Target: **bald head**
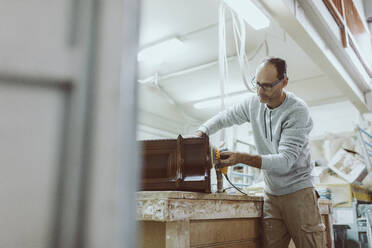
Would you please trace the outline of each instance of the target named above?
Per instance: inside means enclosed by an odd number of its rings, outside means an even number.
[[[272,64],[268,62],[264,63],[263,63],[257,68],[256,73],[256,78],[258,82],[263,83],[272,83],[278,80],[278,75],[276,67]]]
[[[286,61],[278,57],[268,57],[264,59],[261,64],[257,69],[256,74],[256,78],[258,77],[257,73],[258,74],[260,70],[265,69],[266,72],[270,72],[269,71],[273,73],[272,68],[273,70],[273,66],[275,70],[275,80],[277,80],[282,79],[286,77],[287,70],[287,66]]]
[[[282,89],[287,86],[288,80],[286,73],[286,63],[283,59],[273,57],[265,59],[257,68],[256,75],[257,95],[258,95],[261,103],[266,103],[270,108],[274,108],[280,105],[285,98],[285,94]]]

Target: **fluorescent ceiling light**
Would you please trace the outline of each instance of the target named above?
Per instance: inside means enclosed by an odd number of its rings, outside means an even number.
[[[213,107],[220,107],[221,103],[221,99],[220,98],[216,98],[216,99],[207,100],[198,102],[193,105],[193,107],[197,109],[201,109]],[[246,99],[249,95],[249,93],[245,93],[241,94],[238,94],[230,96],[225,97],[225,105],[226,107],[242,101]]]
[[[252,0],[224,0],[227,5],[231,8],[240,16],[251,26],[256,30],[265,28],[269,26],[270,25],[270,21],[262,11],[253,3],[252,4]]]
[[[139,62],[146,61],[151,62],[164,62],[165,59],[175,55],[179,53],[180,49],[182,49],[184,45],[182,41],[177,38],[173,38],[166,40],[143,49],[138,53],[138,58],[137,58]]]

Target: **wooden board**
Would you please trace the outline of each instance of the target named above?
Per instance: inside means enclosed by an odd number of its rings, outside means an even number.
[[[152,221],[139,221],[138,224],[138,247],[145,248],[158,248],[165,247],[166,241],[165,243],[166,235],[166,227],[165,223],[158,222]]]
[[[255,247],[259,243],[260,219],[258,218],[251,219],[230,219],[208,220],[199,220],[190,222],[190,247]]]
[[[260,218],[254,218],[252,219],[232,219],[210,220],[204,220],[190,221],[188,220],[169,222],[139,221],[139,233],[141,234],[138,239],[138,247],[143,248],[206,248],[210,247],[217,248],[256,248],[260,247]]]

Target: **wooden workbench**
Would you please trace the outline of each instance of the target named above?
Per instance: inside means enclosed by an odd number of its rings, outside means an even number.
[[[137,219],[139,222],[139,247],[144,248],[184,248],[189,247],[198,248],[205,248],[209,247],[220,248],[255,248],[262,247],[260,242],[261,222],[263,201],[263,197],[220,194],[208,194],[188,192],[166,191],[143,191],[137,193]],[[324,222],[327,228],[327,247],[332,248],[333,242],[333,238],[330,212],[331,214],[331,203],[327,200],[319,200],[320,210]]]
[[[209,194],[185,192],[177,192],[171,191],[161,192],[138,192],[137,197],[137,218],[140,223],[140,247],[145,248],[158,248],[162,247],[171,248],[202,247],[231,248],[246,247],[253,248],[260,247],[259,243],[260,219],[262,215],[262,207],[263,201],[262,197],[241,196],[221,194]]]

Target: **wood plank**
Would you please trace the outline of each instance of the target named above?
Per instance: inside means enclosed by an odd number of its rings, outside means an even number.
[[[152,221],[139,221],[138,224],[138,247],[141,248],[164,248],[166,243],[165,240],[166,228],[166,224],[164,223]]]
[[[184,220],[180,221],[168,222],[166,224],[166,234],[165,238],[166,242],[165,248],[183,248],[190,247],[190,224],[188,220]]]
[[[229,244],[232,247],[243,247],[243,245],[252,244],[256,244],[259,242],[260,224],[260,218],[256,218],[254,219],[231,219],[209,220],[198,220],[190,222],[190,243],[191,247],[228,247]]]
[[[218,244],[220,243],[207,245],[195,246],[190,246],[193,248],[261,248],[260,244],[259,244],[249,241],[245,242],[241,242],[231,243],[224,243]]]

